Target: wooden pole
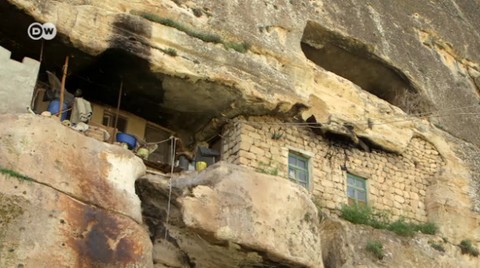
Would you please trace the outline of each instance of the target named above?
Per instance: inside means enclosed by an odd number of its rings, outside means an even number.
[[[38,61],[42,62],[43,61],[44,47],[44,41],[42,38],[41,46],[40,55],[40,60]]]
[[[121,80],[121,82],[120,86],[118,99],[117,104],[116,112],[115,117],[114,128],[117,129],[118,120],[120,107],[121,103],[123,88],[123,80]]]
[[[65,85],[68,68],[69,59],[68,55],[65,60],[65,64],[63,70],[63,74],[61,84],[60,101],[59,114],[59,118],[61,122],[61,120],[63,111],[64,95]]]

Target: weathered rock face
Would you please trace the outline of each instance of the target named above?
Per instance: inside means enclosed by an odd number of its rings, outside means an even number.
[[[151,252],[152,246],[146,229],[142,224],[140,205],[138,197],[134,194],[134,180],[145,172],[145,168],[139,159],[126,150],[88,138],[62,125],[57,120],[31,115],[1,115],[0,123],[0,267],[42,267],[46,266],[87,267],[152,267]]]
[[[381,4],[374,1],[358,3],[354,0],[325,3],[321,1],[251,1],[220,3],[209,1],[153,1],[127,4],[123,1],[91,2],[9,0],[40,21],[54,22],[72,45],[96,56],[110,48],[117,48],[149,61],[151,72],[167,75],[157,87],[149,83],[150,93],[141,91],[141,96],[162,94],[161,106],[167,113],[177,111],[175,118],[182,120],[187,119],[185,111],[178,110],[179,105],[185,107],[194,106],[196,111],[205,111],[203,118],[222,118],[221,113],[229,117],[241,113],[265,113],[273,110],[280,112],[288,110],[296,103],[301,103],[311,108],[306,114],[315,116],[319,122],[348,122],[354,125],[357,134],[394,151],[402,151],[411,137],[410,124],[383,124],[405,118],[404,114],[370,94],[365,94],[351,82],[332,73],[326,72],[322,67],[337,72],[369,91],[393,103],[400,103],[394,99],[408,91],[416,91],[437,109],[442,110],[469,106],[468,110],[454,110],[464,114],[457,116],[441,115],[432,119],[458,136],[478,144],[476,116],[465,113],[478,112],[478,90],[480,34],[475,26],[478,4],[471,2],[451,1],[438,6],[426,1],[408,1],[401,4]],[[237,53],[222,46],[204,42],[176,25],[184,25],[204,34],[217,34],[222,42],[248,42],[251,46],[246,54]],[[170,27],[154,22],[152,16],[174,20]],[[174,57],[164,52],[169,48],[174,48],[179,56]],[[135,12],[148,12],[150,21],[139,16]],[[366,127],[368,118],[376,125],[373,129]],[[191,102],[191,91],[197,92],[196,101]],[[333,59],[344,63],[340,66],[332,66]],[[229,92],[220,99],[215,97],[222,92]],[[341,72],[353,68],[356,72]],[[205,86],[204,81],[214,82]],[[186,94],[178,94],[186,88]]]
[[[46,185],[86,203],[123,214],[140,223],[142,222],[140,202],[134,191],[134,180],[145,173],[145,167],[140,159],[135,157],[129,152],[117,146],[109,145],[87,138],[83,135],[69,128],[62,126],[58,120],[31,115],[0,115],[0,165],[4,168],[14,170],[19,173],[34,179],[39,183]]]
[[[155,117],[160,115],[166,123],[201,140],[211,136],[225,120],[240,114],[249,115],[274,114],[305,119],[314,118],[327,131],[355,136],[389,151],[402,152],[413,136],[419,135],[434,145],[445,161],[445,167],[437,178],[433,178],[427,203],[428,218],[442,223],[441,232],[456,240],[470,238],[479,240],[478,160],[480,140],[478,118],[479,108],[480,44],[478,2],[455,0],[438,3],[410,0],[395,4],[372,0],[322,1],[285,0],[271,1],[139,1],[132,3],[118,0],[100,1],[7,0],[11,4],[19,7],[38,21],[56,23],[60,34],[58,39],[91,55],[106,58],[107,65],[94,69],[93,73],[111,69],[119,71],[109,60],[126,56],[141,59],[141,64],[129,64],[124,70],[136,84],[135,95],[140,101],[125,104],[133,111]],[[278,264],[275,257],[260,256],[257,248],[245,250],[237,245],[247,242],[244,235],[233,236],[236,242],[226,248],[215,235],[222,237],[218,227],[222,221],[211,223],[198,217],[184,223],[183,211],[174,209],[172,217],[178,225],[168,225],[169,240],[155,243],[155,252],[171,252],[173,258],[161,261],[168,266],[187,266],[191,263],[226,262],[237,263],[252,258],[258,262]],[[71,185],[56,174],[55,187],[95,205],[108,204],[123,214],[139,220],[139,211],[129,209],[123,204],[115,204],[87,189]],[[40,181],[43,170],[37,167],[29,174],[22,155],[7,153],[7,164],[11,166],[18,160],[22,163],[22,171]],[[399,107],[407,111],[440,110],[428,118],[431,122],[409,118]],[[204,223],[212,244],[185,227],[186,223],[196,226]],[[214,187],[198,188],[196,193],[208,193],[209,197],[224,198]],[[250,46],[245,54],[226,47],[246,41]],[[441,133],[430,122],[462,139],[475,144],[470,145]],[[214,33],[227,45],[199,39]],[[175,207],[195,206],[195,190],[191,201],[187,198]],[[300,261],[280,247],[284,259],[296,264]],[[163,217],[161,204],[166,204],[165,199],[151,208]],[[145,216],[155,222],[163,222],[154,214]],[[215,205],[210,209],[222,212],[223,206]],[[196,36],[179,24],[202,34]],[[262,250],[270,249],[271,243],[261,245]],[[22,139],[15,139],[15,146],[20,146]],[[14,134],[25,138],[27,132]],[[314,263],[310,258],[300,263]],[[186,255],[182,250],[188,247],[190,251]],[[84,60],[77,56],[76,63]],[[134,198],[127,202],[138,203]],[[137,12],[146,12],[143,17]]]
[[[397,236],[388,231],[374,229],[368,226],[356,225],[346,222],[334,219],[326,219],[320,223],[320,231],[322,239],[322,250],[325,267],[440,267],[444,268],[455,267],[478,267],[479,263],[478,258],[467,255],[462,255],[460,249],[456,244],[438,236],[416,234],[414,238]],[[371,252],[365,249],[369,241],[382,244],[384,257],[380,259]],[[438,249],[433,249],[436,245]]]
[[[320,239],[318,235],[318,225],[317,211],[307,192],[300,187],[284,179],[253,172],[247,169],[227,164],[218,164],[195,176],[173,179],[174,194],[172,200],[172,210],[165,226],[168,190],[165,179],[156,178],[145,179],[138,182],[138,191],[142,198],[142,205],[149,224],[155,234],[154,259],[158,264],[182,268],[182,260],[188,260],[184,265],[189,264],[198,267],[252,267],[274,265],[282,267],[323,267]],[[165,232],[164,225],[168,236],[167,242],[164,240]]]

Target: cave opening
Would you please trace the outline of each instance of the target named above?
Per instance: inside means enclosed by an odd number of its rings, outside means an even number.
[[[12,26],[0,28],[0,45],[11,52],[13,60],[22,61],[25,56],[41,62],[37,85],[49,86],[47,71],[54,73],[60,81],[66,56],[70,57],[65,89],[72,94],[78,89],[82,90],[86,99],[98,105],[108,107],[111,113],[116,108],[121,84],[123,84],[123,91],[120,109],[156,125],[170,129],[183,138],[185,145],[193,144],[196,138],[195,134],[202,131],[213,119],[231,111],[231,105],[242,103],[242,94],[238,89],[204,80],[194,81],[186,77],[176,77],[163,73],[159,70],[152,71],[150,52],[151,48],[143,42],[151,36],[151,26],[149,22],[128,14],[121,14],[116,16],[108,48],[99,54],[94,54],[86,48],[79,49],[77,44],[73,44],[68,37],[59,32],[52,41],[35,41],[28,38],[27,30],[30,24],[36,22],[35,18],[4,0],[0,5],[0,23]],[[210,137],[216,135],[215,131],[211,131]]]
[[[236,88],[205,80],[192,80],[187,77],[179,77],[164,73],[156,68],[152,70],[151,47],[140,41],[151,36],[151,27],[148,22],[127,14],[121,14],[116,16],[108,47],[98,54],[71,42],[69,37],[59,32],[52,41],[35,41],[30,39],[27,33],[28,26],[36,21],[33,17],[6,1],[0,3],[0,23],[13,26],[0,28],[0,46],[10,51],[12,60],[21,61],[26,57],[41,61],[40,69],[32,103],[32,107],[37,114],[46,111],[50,101],[35,92],[51,87],[47,71],[53,73],[61,81],[65,59],[69,57],[68,70],[65,89],[72,94],[78,89],[83,90],[83,97],[92,104],[93,114],[89,124],[100,127],[104,125],[109,132],[114,125],[121,84],[122,90],[117,129],[133,135],[146,142],[157,142],[173,136],[180,138],[181,143],[177,144],[177,153],[194,151],[197,144],[218,135],[222,125],[215,123],[214,119],[232,117],[246,109],[262,109],[261,105],[246,108],[243,104],[244,100],[240,91]],[[170,143],[163,143],[158,147],[162,154],[150,154],[149,159],[160,160],[154,162],[171,164]],[[115,142],[114,133],[108,141]],[[232,112],[232,106],[239,108]],[[37,102],[41,104],[36,107]]]
[[[419,92],[408,78],[397,68],[391,65],[373,53],[373,48],[366,45],[357,40],[329,30],[315,22],[308,21],[303,34],[301,44],[302,51],[307,58],[318,66],[349,80],[360,87],[364,90],[400,108],[409,114],[422,113],[430,109],[428,102]]]

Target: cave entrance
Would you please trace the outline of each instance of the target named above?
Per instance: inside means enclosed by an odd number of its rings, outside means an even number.
[[[29,38],[27,32],[28,26],[36,20],[10,3],[3,1],[0,5],[0,23],[11,27],[0,27],[0,45],[12,52],[12,59],[20,61],[25,57],[42,60],[39,74],[37,87],[49,88],[48,70],[61,79],[63,66],[66,56],[70,57],[66,82],[66,90],[72,94],[78,89],[82,89],[84,98],[92,103],[93,113],[91,121],[99,126],[109,127],[113,126],[120,89],[120,84],[123,84],[123,92],[120,104],[120,114],[117,127],[121,127],[124,131],[148,142],[155,142],[173,135],[182,139],[182,146],[178,150],[192,151],[197,148],[190,147],[203,140],[196,140],[196,134],[204,129],[213,119],[230,110],[232,103],[240,103],[243,95],[237,89],[207,81],[192,81],[187,78],[172,77],[157,70],[152,72],[150,48],[144,48],[136,38],[141,34],[143,38],[149,38],[151,30],[149,24],[143,20],[122,14],[116,18],[116,28],[120,32],[114,33],[109,48],[97,55],[87,53],[75,47],[66,36],[60,33],[51,41],[34,41]],[[154,159],[163,162],[171,161],[169,144],[158,148],[166,153],[152,155]],[[42,95],[35,100],[42,103],[36,112],[44,111],[48,105],[43,100]],[[214,129],[210,136],[218,135],[218,130]]]
[[[421,113],[428,109],[425,101],[405,75],[401,71],[385,62],[373,53],[373,49],[355,39],[343,36],[338,33],[331,31],[316,23],[309,21],[306,26],[303,35],[301,43],[301,47],[306,57],[317,65],[325,69],[349,80],[370,93],[400,108],[408,113]]]

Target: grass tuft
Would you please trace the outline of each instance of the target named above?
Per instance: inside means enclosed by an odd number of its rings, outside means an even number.
[[[369,240],[368,242],[367,240],[366,250],[373,253],[379,260],[382,260],[384,258],[385,254],[383,250],[383,244],[381,243],[382,242]]]
[[[420,224],[416,225],[416,231],[419,231],[425,234],[435,235],[438,231],[438,226],[435,224],[431,222],[426,222],[428,223]]]
[[[175,49],[171,48],[166,48],[168,49],[159,49],[163,52],[169,55],[174,57],[177,56],[177,51]]]
[[[459,246],[461,250],[462,254],[468,254],[472,256],[477,257],[479,256],[479,250],[475,247],[472,244],[471,240],[462,240]]]
[[[32,179],[15,171],[8,169],[0,168],[0,173],[3,174],[16,178],[20,180],[28,181],[32,181]]]
[[[224,43],[224,47],[227,49],[232,49],[240,53],[246,53],[250,47],[250,46],[247,42],[237,43],[227,42],[229,43]]]

